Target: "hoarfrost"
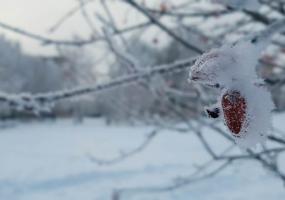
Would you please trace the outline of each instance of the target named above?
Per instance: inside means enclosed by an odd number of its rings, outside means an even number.
[[[267,135],[271,126],[271,112],[274,107],[270,93],[263,85],[265,85],[264,81],[258,77],[255,67],[266,42],[261,41],[256,43],[251,40],[246,39],[230,45],[225,45],[220,48],[209,51],[196,60],[196,63],[192,67],[190,73],[190,80],[196,82],[207,85],[214,86],[221,89],[221,94],[217,104],[218,113],[222,115],[225,123],[231,132],[237,144],[243,148],[248,148],[254,146],[258,143],[265,141]],[[228,104],[225,104],[225,96],[231,97],[232,96],[227,94],[234,94],[235,92],[239,97],[230,99]],[[232,130],[238,130],[236,133]]]

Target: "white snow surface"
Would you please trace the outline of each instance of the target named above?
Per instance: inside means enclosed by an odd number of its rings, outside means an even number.
[[[75,124],[70,120],[17,123],[6,123],[1,127],[0,140],[0,155],[1,159],[0,172],[0,199],[7,200],[97,200],[111,199],[111,192],[114,188],[148,186],[147,187],[168,185],[174,178],[191,174],[197,165],[205,163],[211,159],[197,139],[193,134],[179,134],[169,131],[164,131],[142,152],[120,163],[109,166],[99,166],[89,160],[87,154],[91,154],[99,158],[106,159],[118,156],[118,151],[122,150],[127,151],[137,146],[143,141],[145,134],[150,132],[154,128],[143,126],[132,126],[117,125],[107,126],[100,120],[89,119],[80,124]],[[199,200],[237,200],[241,199],[276,200],[284,199],[285,191],[282,182],[267,171],[259,163],[248,161],[238,161],[221,173],[210,179],[198,182],[174,191],[148,194],[132,194],[122,199],[167,200],[173,199],[180,200],[192,199]],[[229,144],[210,130],[204,130],[209,141],[218,153],[227,149]],[[279,115],[274,118],[275,127],[281,130],[285,129],[284,123],[285,115]],[[281,166],[285,166],[285,156],[279,162]]]

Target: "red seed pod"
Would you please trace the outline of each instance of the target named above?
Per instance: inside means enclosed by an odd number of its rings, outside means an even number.
[[[241,95],[239,91],[233,90],[235,91],[227,91],[222,97],[222,102],[221,102],[224,115],[225,122],[228,127],[235,137],[241,137],[240,133],[243,126],[246,120],[246,111],[247,107],[245,98]]]

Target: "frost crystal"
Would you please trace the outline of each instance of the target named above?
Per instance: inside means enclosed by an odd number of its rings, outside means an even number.
[[[198,82],[209,85],[218,85],[224,87],[232,84],[237,81],[250,80],[252,81],[257,79],[257,77],[254,66],[256,66],[260,52],[261,52],[257,45],[255,45],[247,41],[242,41],[234,46],[226,45],[218,49],[214,49],[209,52],[204,54],[199,58],[196,61],[194,66],[192,66],[190,76],[190,80]]]
[[[236,142],[242,147],[247,148],[265,140],[271,125],[271,112],[274,107],[270,93],[263,87],[256,86],[256,83],[265,83],[257,75],[255,68],[261,53],[262,45],[254,43],[249,40],[243,40],[233,45],[225,45],[218,49],[214,49],[209,52],[202,55],[191,68],[190,75],[190,80],[207,85],[218,86],[221,88],[221,95],[216,106],[218,110],[207,109],[207,113],[213,114],[214,111],[222,116],[225,124],[228,128]]]

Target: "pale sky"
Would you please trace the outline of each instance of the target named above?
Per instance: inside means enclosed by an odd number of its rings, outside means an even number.
[[[71,39],[76,34],[82,37],[89,36],[90,30],[82,19],[80,12],[76,15],[68,20],[56,33],[52,34],[48,34],[48,29],[59,19],[67,12],[78,4],[76,0],[0,0],[0,21],[7,24],[20,28],[24,29],[37,34],[56,39]],[[15,39],[21,42],[23,49],[28,52],[34,54],[49,54],[54,52],[52,47],[42,47],[38,41],[31,40],[8,31],[4,31],[1,27],[0,29],[0,34],[3,34],[9,38]],[[91,8],[93,5],[93,10],[95,10],[96,4],[90,4]]]
[[[49,27],[54,22],[65,12],[70,8],[72,8],[75,4],[75,0],[12,0],[0,0],[0,21],[4,23],[28,30],[32,32],[48,36],[47,31]],[[8,37],[20,41],[22,45],[24,50],[30,53],[52,53],[52,48],[41,47],[38,42],[37,42],[4,30],[0,28],[0,34],[3,34]]]
[[[0,22],[4,23],[27,30],[31,32],[56,39],[71,39],[76,34],[82,37],[89,36],[90,30],[82,18],[80,12],[76,15],[68,20],[57,32],[52,35],[48,34],[48,29],[67,12],[79,3],[75,0],[0,0]],[[30,53],[37,54],[48,54],[54,52],[52,47],[43,47],[37,42],[4,30],[0,27],[0,34],[3,34],[8,37],[20,41],[24,50]],[[126,13],[122,7],[122,3],[118,3],[118,1],[112,1],[111,5],[117,7],[114,9],[117,13],[113,13],[116,17],[119,23],[123,21],[123,17]],[[93,3],[88,6],[91,12],[88,13],[94,16],[95,10],[98,12],[102,11],[99,3]]]
[[[52,34],[48,33],[49,28],[57,22],[62,16],[73,8],[78,5],[78,0],[0,0],[0,22],[23,29],[36,34],[55,39],[63,39],[65,40],[72,39],[73,36],[78,35],[85,39],[90,35],[90,30],[83,19],[81,13],[79,12],[74,16],[65,22],[63,26],[56,32]],[[55,52],[53,46],[42,46],[39,42],[5,30],[0,27],[0,34],[3,34],[9,38],[20,42],[24,51],[33,54],[52,54]],[[128,18],[128,23],[136,23],[144,19],[136,12],[134,12],[129,15],[129,9],[125,5],[118,1],[114,0],[110,0],[112,7],[113,15],[115,16],[117,24],[121,24],[124,23],[125,18]],[[98,0],[98,3],[93,3],[88,6],[90,16],[94,18],[95,12],[103,12],[101,5]],[[159,6],[159,2],[164,1],[169,1],[171,0],[146,0],[148,6]],[[183,0],[177,0],[178,2]]]

